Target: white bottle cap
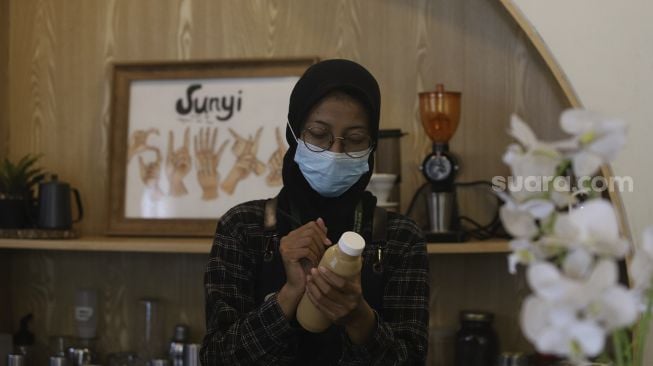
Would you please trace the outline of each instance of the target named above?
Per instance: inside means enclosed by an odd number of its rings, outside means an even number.
[[[365,241],[362,236],[352,231],[347,232],[343,233],[338,242],[338,246],[341,251],[346,254],[350,256],[360,256],[365,246]]]

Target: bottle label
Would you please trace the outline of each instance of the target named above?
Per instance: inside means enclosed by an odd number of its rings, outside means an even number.
[[[75,319],[78,321],[89,321],[93,315],[93,309],[92,307],[84,306],[79,306],[75,308]]]

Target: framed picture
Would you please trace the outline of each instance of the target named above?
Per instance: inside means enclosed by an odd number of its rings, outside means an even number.
[[[289,96],[297,80],[317,58],[230,60],[191,62],[122,63],[114,64],[110,156],[109,235],[185,236],[213,236],[218,218],[230,208],[244,201],[273,197],[280,191],[282,158],[287,148],[285,133]]]

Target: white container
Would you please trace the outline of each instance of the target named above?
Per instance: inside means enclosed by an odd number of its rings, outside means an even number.
[[[371,178],[367,188],[374,196],[376,196],[378,201],[377,204],[382,205],[387,204],[389,196],[396,183],[397,179],[397,174],[375,173],[371,175]]]

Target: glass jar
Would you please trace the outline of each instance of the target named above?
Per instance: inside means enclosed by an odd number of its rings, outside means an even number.
[[[460,313],[460,328],[456,334],[455,353],[455,366],[495,366],[497,361],[498,353],[498,339],[496,333],[492,327],[492,323],[494,317],[492,313],[476,311],[464,311]]]

